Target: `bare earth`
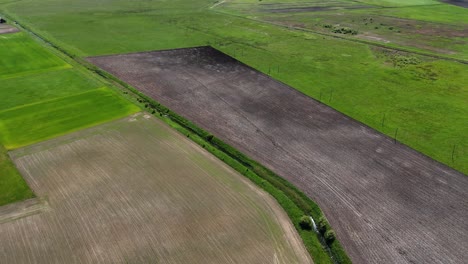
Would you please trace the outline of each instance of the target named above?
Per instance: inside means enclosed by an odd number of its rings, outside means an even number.
[[[260,73],[213,49],[201,48],[129,54],[89,58],[90,61],[133,86],[222,139],[281,175],[301,189],[321,206],[354,263],[465,263],[468,256],[468,177],[437,162],[379,133],[271,78]]]
[[[205,151],[158,120],[148,115],[139,114],[134,116],[42,143],[14,151],[11,156],[28,183],[39,197],[46,198],[45,209],[27,216],[23,213],[38,204],[45,204],[31,201],[0,208],[0,263],[22,263],[198,263],[308,263],[312,262],[289,218],[274,199]],[[22,218],[2,219],[1,214],[14,215],[15,206]]]
[[[3,34],[14,33],[20,31],[17,28],[7,24],[0,24],[0,35]]]

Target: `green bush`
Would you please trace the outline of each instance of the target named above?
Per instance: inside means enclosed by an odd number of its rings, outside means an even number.
[[[309,216],[304,215],[304,216],[301,217],[299,223],[300,227],[305,230],[311,230],[312,228],[312,222]]]
[[[336,237],[335,232],[332,230],[327,230],[325,233],[324,237],[327,244],[330,245],[335,241]]]

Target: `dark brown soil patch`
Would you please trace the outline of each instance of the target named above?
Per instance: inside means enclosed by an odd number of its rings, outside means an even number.
[[[463,7],[468,8],[468,0],[443,0],[443,2],[454,5]]]
[[[321,206],[354,263],[464,263],[468,257],[468,177],[403,145],[394,143],[392,139],[246,66],[218,51],[208,47],[172,50],[88,58],[95,64],[128,83],[260,162],[297,186]]]

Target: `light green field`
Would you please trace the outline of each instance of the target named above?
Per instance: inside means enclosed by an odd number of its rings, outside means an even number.
[[[0,142],[8,149],[13,149],[48,139],[74,131],[119,118],[139,111],[140,109],[134,105],[130,104],[111,90],[107,88],[100,88],[79,94],[9,109],[0,112]]]
[[[13,202],[31,198],[35,195],[33,193],[29,188],[24,180],[19,173],[14,165],[11,161],[2,145],[0,145],[0,206]]]
[[[210,9],[214,2],[173,1],[169,2],[142,2],[138,5],[110,0],[98,5],[93,1],[82,1],[78,4],[69,0],[60,2],[48,0],[44,1],[23,1],[0,6],[16,19],[37,31],[53,42],[80,56],[88,56],[207,45],[211,45],[262,71],[308,95],[392,137],[398,128],[398,140],[438,160],[468,174],[468,131],[466,127],[468,112],[468,65],[456,62],[421,58],[421,64],[402,67],[394,67],[383,53],[368,45],[285,28],[217,12],[219,6]],[[442,4],[448,11],[460,8]],[[388,10],[402,10],[406,8],[390,8]],[[386,120],[382,127],[383,116]]]
[[[36,43],[24,33],[18,33],[14,34],[6,34],[0,35],[0,79],[10,78],[32,73],[71,68],[71,66]]]
[[[2,80],[0,80],[0,96],[2,104],[0,104],[0,111],[19,106],[38,102],[46,100],[50,100],[59,97],[68,96],[72,94],[79,93],[92,89],[98,88],[103,85],[91,78],[87,78],[74,69],[65,69],[67,70],[54,71],[51,75],[51,72],[47,72],[29,75],[18,78],[13,78]]]
[[[99,88],[105,85],[82,70],[75,68],[43,46],[26,33],[17,33],[0,35],[0,205],[31,198],[33,194],[9,159],[5,149],[12,149],[118,118],[140,110],[108,88]]]
[[[358,2],[375,5],[380,6],[408,6],[427,5],[435,5],[440,4],[440,2],[435,0],[359,0],[355,1]]]

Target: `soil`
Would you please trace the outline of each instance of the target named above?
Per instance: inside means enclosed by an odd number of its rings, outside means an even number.
[[[297,186],[320,205],[336,232],[339,239],[354,263],[464,263],[468,257],[468,177],[402,144],[330,108],[210,47],[194,48],[107,56],[88,58],[91,62],[128,83],[266,166]]]
[[[10,155],[27,182],[39,198],[47,197],[47,202],[43,207],[32,201],[0,208],[0,263],[168,263],[233,263],[313,263],[287,214],[272,197],[199,146],[150,115],[140,114],[13,151]]]

